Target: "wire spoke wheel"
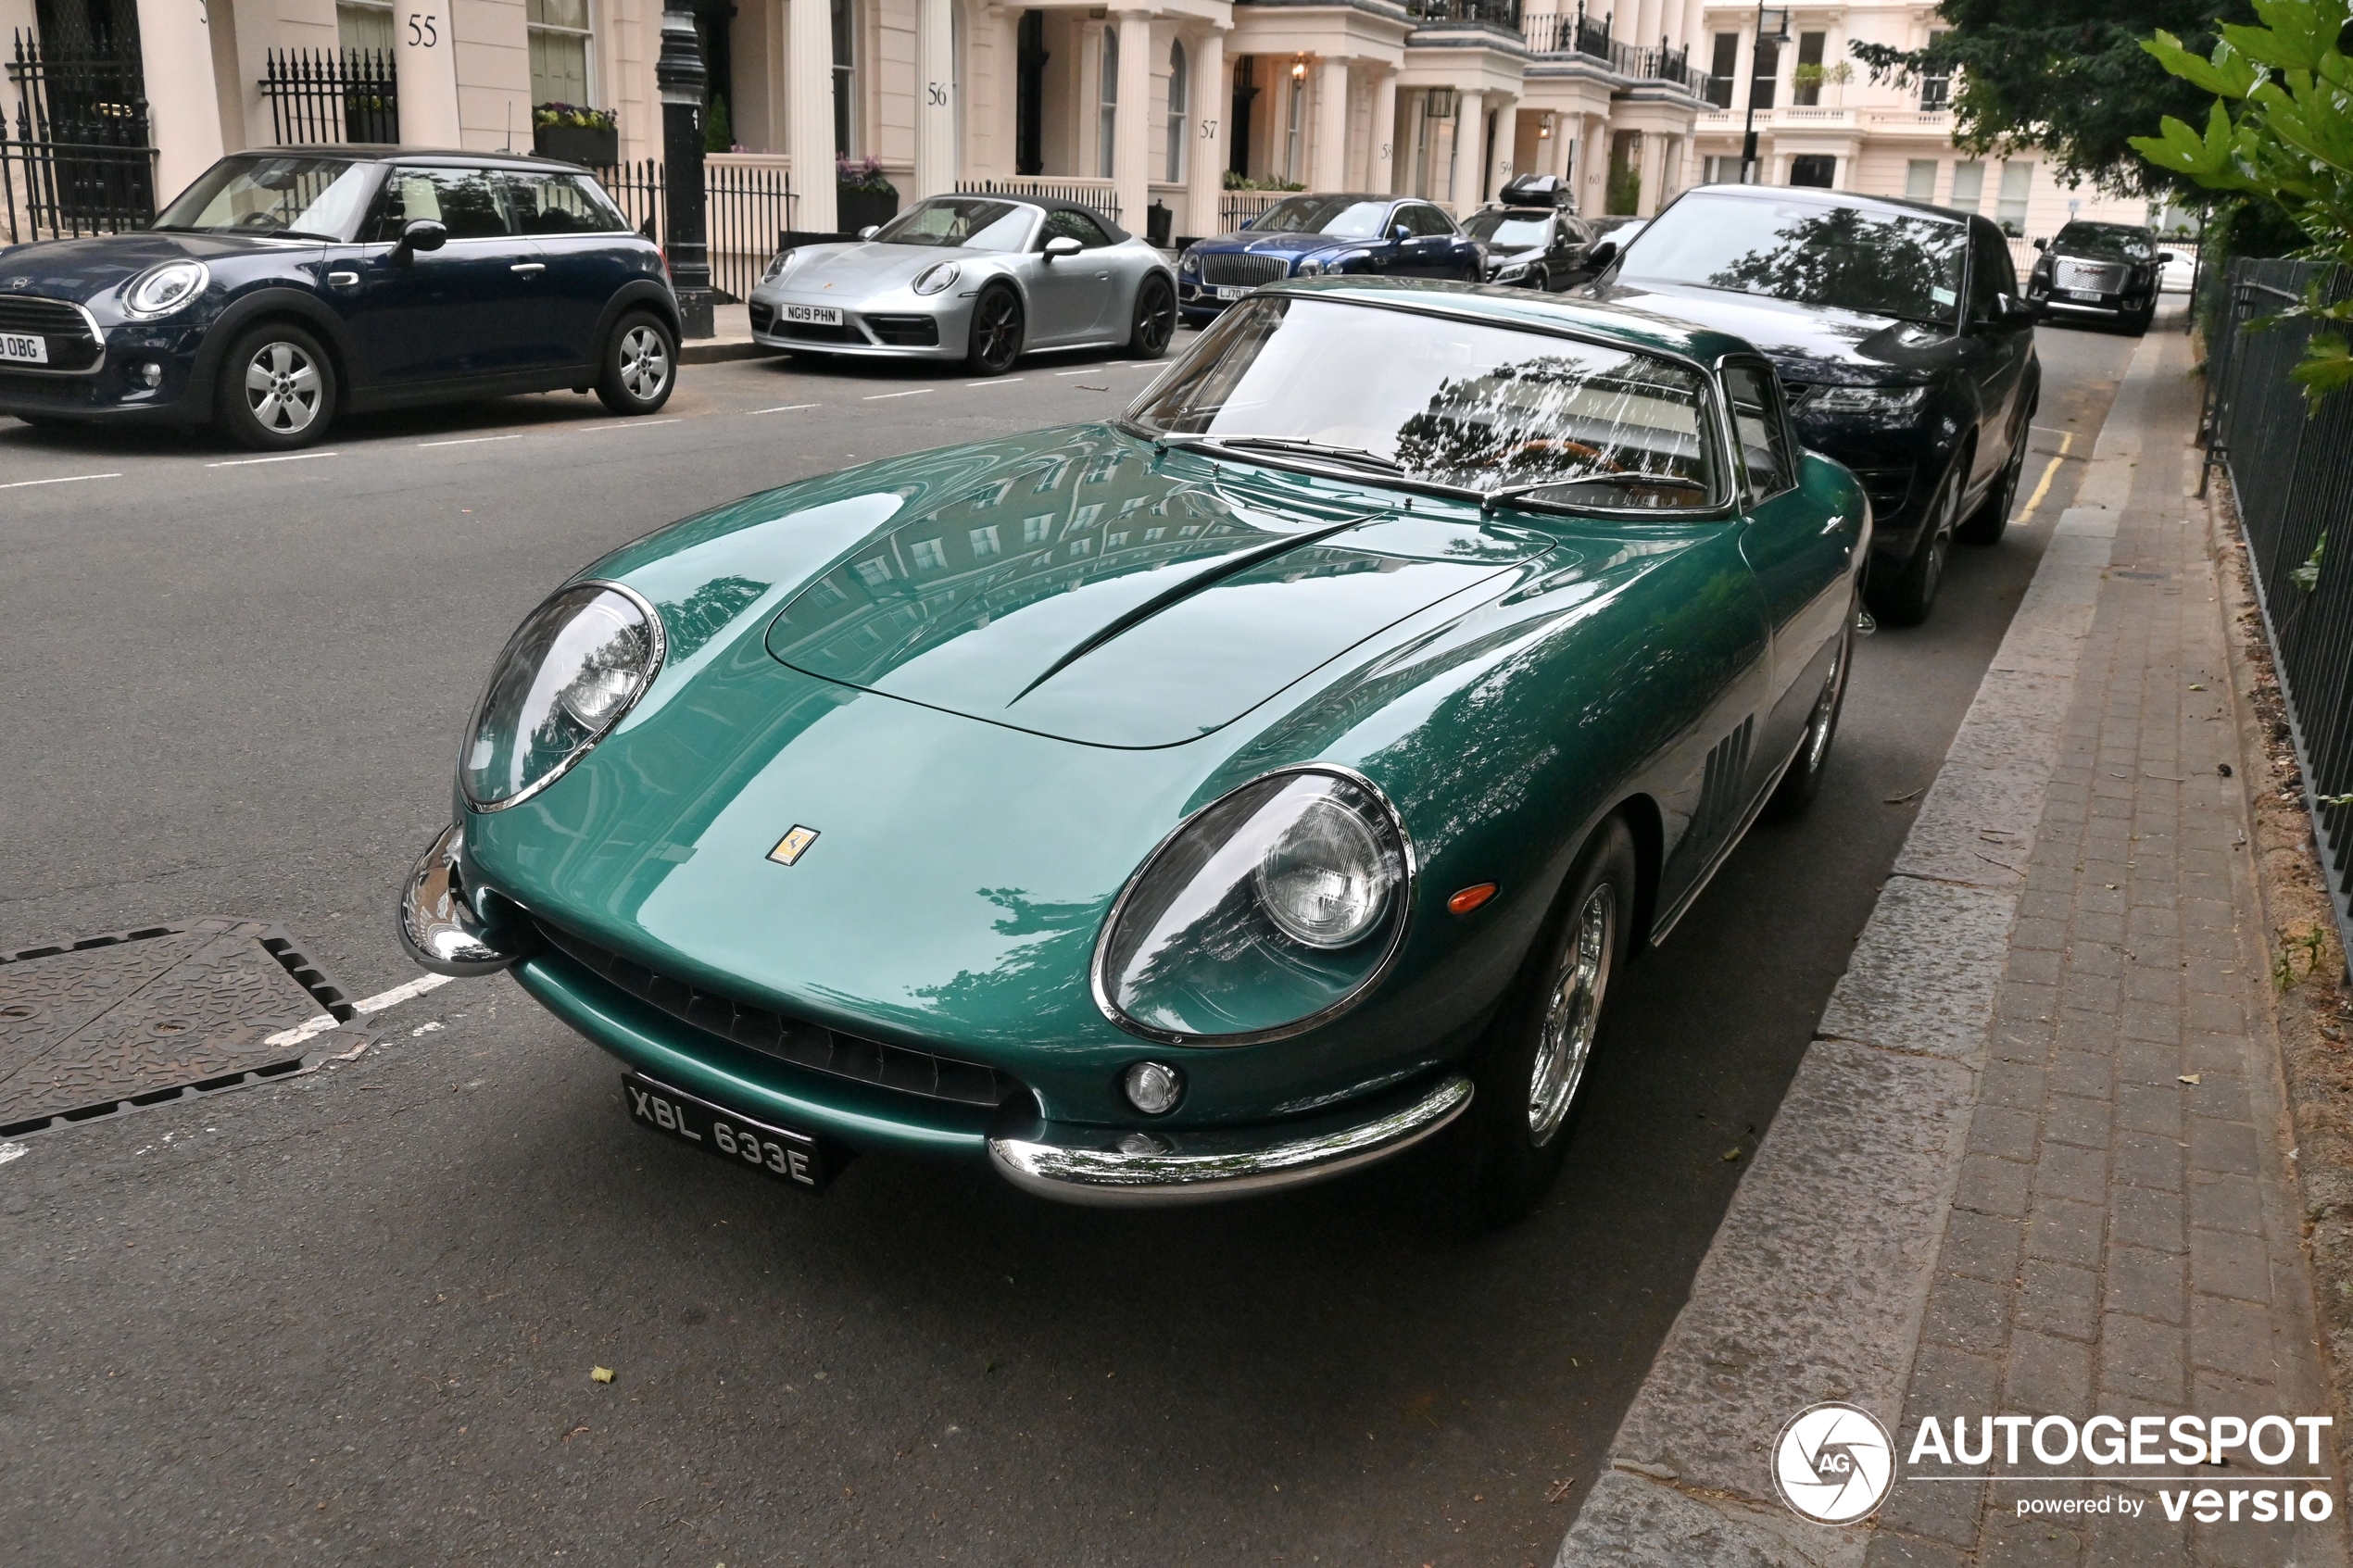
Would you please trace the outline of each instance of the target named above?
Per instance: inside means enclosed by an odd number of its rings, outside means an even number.
[[[1526,1110],[1530,1142],[1541,1148],[1556,1134],[1574,1098],[1592,1048],[1609,974],[1617,930],[1617,896],[1613,885],[1605,880],[1592,888],[1578,913],[1572,939],[1566,947],[1546,999],[1530,1079]]]

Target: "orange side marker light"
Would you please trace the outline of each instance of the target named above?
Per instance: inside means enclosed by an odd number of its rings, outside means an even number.
[[[1497,884],[1491,882],[1472,885],[1455,893],[1447,900],[1447,907],[1452,913],[1462,915],[1474,911],[1491,899],[1497,891]]]

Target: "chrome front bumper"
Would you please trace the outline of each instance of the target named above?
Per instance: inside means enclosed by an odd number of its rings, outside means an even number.
[[[463,823],[446,828],[428,848],[407,880],[397,922],[402,945],[413,960],[430,972],[455,976],[482,975],[507,968],[532,949],[527,927],[497,927],[478,914],[467,892],[463,861]]]
[[[1047,1125],[1024,1137],[994,1133],[988,1139],[988,1158],[1000,1175],[1024,1190],[1059,1201],[1105,1207],[1164,1206],[1214,1201],[1328,1179],[1401,1152],[1441,1131],[1469,1105],[1474,1088],[1467,1078],[1458,1075],[1390,1101],[1368,1117],[1362,1107],[1350,1107],[1344,1115],[1272,1129],[1205,1130],[1162,1133]]]

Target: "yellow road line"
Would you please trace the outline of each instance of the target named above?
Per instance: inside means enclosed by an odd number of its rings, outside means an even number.
[[[2022,525],[2030,520],[2048,491],[2054,477],[2064,459],[2060,457],[2053,457],[2025,506],[2020,513],[2017,521]]]

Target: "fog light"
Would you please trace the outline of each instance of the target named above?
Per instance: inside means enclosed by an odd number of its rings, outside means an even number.
[[[142,362],[135,366],[132,372],[132,378],[145,387],[151,389],[159,385],[163,378],[163,367],[157,362],[150,360]]]
[[[1174,1067],[1160,1062],[1145,1061],[1133,1064],[1125,1074],[1124,1088],[1126,1098],[1135,1109],[1147,1115],[1162,1115],[1174,1109],[1181,1098],[1183,1090],[1181,1075]]]

